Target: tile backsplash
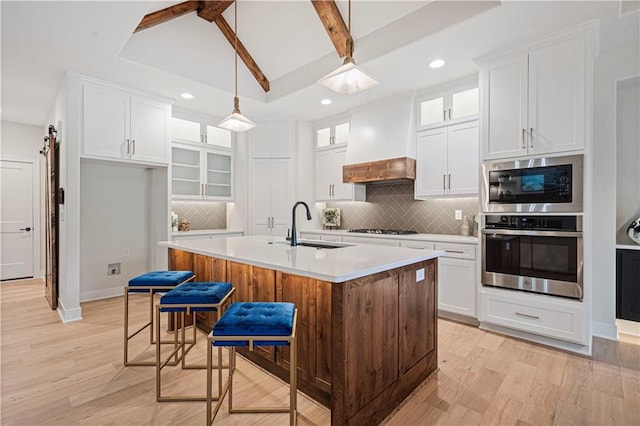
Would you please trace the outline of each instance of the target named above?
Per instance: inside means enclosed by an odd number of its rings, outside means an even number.
[[[469,225],[472,230],[472,216],[478,212],[478,197],[429,199],[422,201],[414,199],[414,186],[411,182],[402,184],[372,185],[367,186],[367,202],[327,202],[327,207],[341,208],[341,229],[370,228],[412,230],[421,233],[460,235],[462,221],[453,219],[455,210],[462,210],[462,214],[469,217]]]
[[[217,229],[226,229],[226,203],[208,202],[172,201],[171,208],[178,216],[179,221],[187,218],[190,222],[190,230]]]

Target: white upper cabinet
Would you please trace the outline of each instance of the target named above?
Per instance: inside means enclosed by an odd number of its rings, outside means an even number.
[[[585,37],[581,35],[546,44],[537,48],[530,48],[526,52],[481,64],[480,74],[482,98],[482,158],[485,160],[583,150],[585,137],[586,61],[587,48]]]
[[[172,106],[168,103],[109,85],[91,81],[82,81],[83,136],[82,155],[88,158],[105,158],[136,163],[168,164],[169,154],[169,122]]]
[[[218,119],[201,115],[194,113],[177,110],[173,112],[172,123],[172,140],[175,142],[199,144],[206,144],[217,148],[232,149],[232,132],[228,130],[217,127]]]
[[[318,151],[316,154],[315,174],[316,180],[316,201],[335,201],[339,200],[352,201],[365,201],[366,191],[364,184],[343,183],[343,165],[345,164],[347,147],[337,147],[337,148]]]
[[[479,136],[478,131],[478,120],[434,129],[418,133],[417,140],[417,148],[415,194],[416,198],[436,197],[458,195],[474,195],[478,193],[479,160],[478,155]]]
[[[316,148],[328,148],[337,145],[343,145],[348,144],[350,131],[350,125],[349,118],[342,118],[329,121],[316,126]]]
[[[248,132],[250,147],[251,158],[291,158],[293,145],[295,138],[295,122],[290,120],[285,121],[258,122],[256,127]]]
[[[429,90],[418,95],[417,100],[417,112],[418,110],[417,131],[425,130],[476,119],[478,118],[479,109],[478,84],[476,77],[471,77],[448,83]]]

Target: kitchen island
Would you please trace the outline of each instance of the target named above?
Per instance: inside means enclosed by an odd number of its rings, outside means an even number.
[[[169,249],[169,266],[173,270],[190,269],[196,273],[198,281],[229,281],[236,289],[234,301],[292,301],[298,309],[297,345],[299,389],[331,408],[332,424],[378,424],[437,368],[436,286],[438,251],[392,247],[337,244],[338,248],[292,247],[283,238],[263,236],[212,238],[159,243]],[[245,349],[240,351],[247,358],[286,380],[288,376],[288,348],[258,348],[251,352]],[[210,317],[202,316],[197,319],[208,329],[213,325]]]

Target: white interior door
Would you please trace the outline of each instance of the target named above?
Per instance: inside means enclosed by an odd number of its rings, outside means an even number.
[[[33,277],[33,200],[33,165],[29,163],[6,161],[0,161],[1,202],[0,213],[0,279],[4,280],[9,279]]]

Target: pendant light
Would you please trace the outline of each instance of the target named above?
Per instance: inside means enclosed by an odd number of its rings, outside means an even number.
[[[235,59],[235,87],[234,106],[232,114],[223,120],[218,126],[225,129],[236,132],[243,132],[256,127],[256,124],[248,118],[241,114],[239,107],[238,88],[237,90],[238,84],[238,50],[237,43],[238,45],[237,24],[237,0],[234,3],[234,23],[235,43],[234,47]]]
[[[348,33],[349,37],[347,41],[347,53],[342,66],[339,67],[319,80],[320,84],[340,94],[347,95],[353,94],[379,85],[379,82],[373,77],[357,66],[353,58],[353,39],[351,36],[350,24],[351,20],[351,0],[348,1]]]

